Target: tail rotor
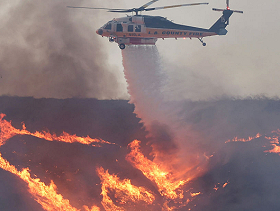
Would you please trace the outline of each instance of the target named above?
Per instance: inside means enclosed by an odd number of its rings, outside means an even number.
[[[214,24],[209,30],[214,32],[218,34],[219,35],[226,35],[227,33],[226,27],[229,25],[229,19],[233,13],[243,13],[243,11],[236,10],[232,10],[230,9],[229,0],[226,0],[226,9],[221,9],[213,8],[214,11],[221,11],[223,14]]]
[[[231,11],[237,13],[243,13],[243,11],[235,10],[231,10],[229,4],[229,0],[226,0],[226,9],[221,9],[213,8],[214,11],[223,11],[221,12],[226,11],[228,11],[226,10]]]
[[[232,10],[230,9],[229,0],[226,0],[226,9],[220,9],[214,8],[211,10],[216,11],[222,11],[224,14],[224,11],[230,11],[234,13],[239,13],[243,14],[243,11],[236,10]],[[229,25],[229,19],[227,22],[227,25]]]

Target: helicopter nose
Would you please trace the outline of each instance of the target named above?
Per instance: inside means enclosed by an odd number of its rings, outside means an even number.
[[[96,32],[97,34],[102,35],[103,34],[103,30],[102,29],[98,29]]]

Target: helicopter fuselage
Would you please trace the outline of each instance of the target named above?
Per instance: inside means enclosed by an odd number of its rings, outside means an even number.
[[[109,37],[109,41],[116,42],[120,45],[122,44],[127,45],[154,45],[159,37],[163,39],[168,38],[201,38],[209,36],[217,35],[217,33],[213,31],[209,31],[209,29],[205,29],[183,25],[177,24],[170,21],[163,17],[159,16],[149,16],[135,15],[121,18],[117,18],[112,20],[107,23],[102,27],[95,32],[102,36]]]

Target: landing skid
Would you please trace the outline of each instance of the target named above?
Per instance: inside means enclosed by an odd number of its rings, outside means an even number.
[[[198,38],[200,42],[201,42],[203,46],[206,46],[206,44],[203,40],[202,38]]]

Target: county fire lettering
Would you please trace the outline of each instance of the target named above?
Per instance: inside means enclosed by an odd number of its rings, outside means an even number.
[[[191,32],[175,31],[155,31],[153,32],[149,31],[148,34],[159,35],[157,34],[168,35],[172,35],[187,36],[203,36],[204,34],[205,33],[195,32]]]

